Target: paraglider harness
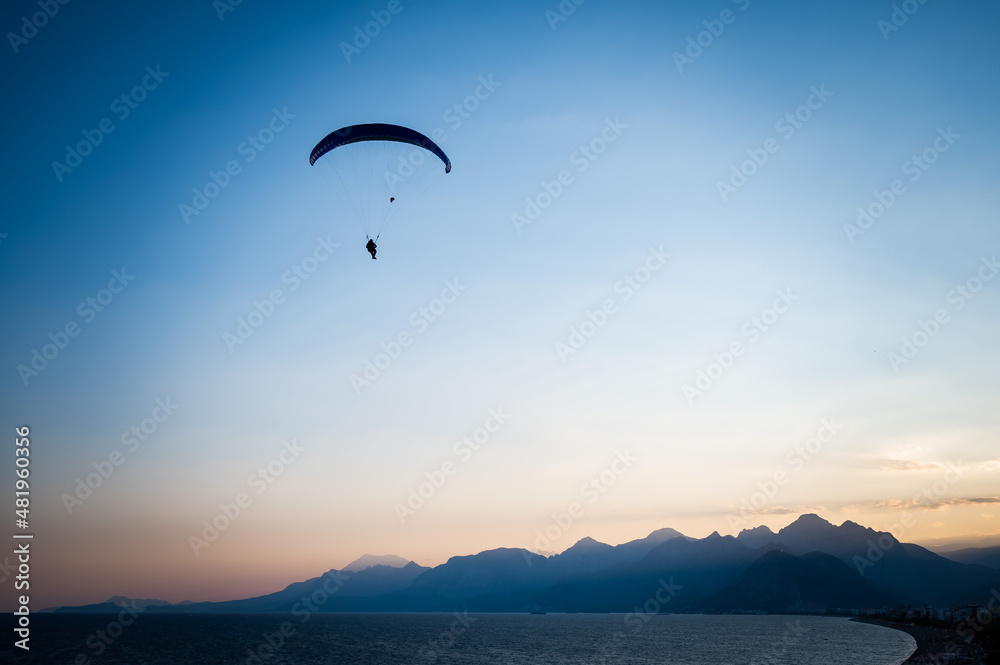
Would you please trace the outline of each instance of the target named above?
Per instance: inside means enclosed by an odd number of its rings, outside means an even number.
[[[375,240],[368,237],[368,241],[366,245],[366,249],[370,252],[373,260],[376,259],[376,250],[377,246],[375,242],[378,237],[377,235]]]

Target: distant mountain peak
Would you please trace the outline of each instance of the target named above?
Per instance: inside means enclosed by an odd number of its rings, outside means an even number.
[[[791,560],[797,558],[790,554],[781,550],[776,549],[774,550],[770,550],[764,553],[757,561],[759,562],[779,560]]]
[[[653,531],[643,540],[651,540],[659,542],[664,542],[667,540],[677,537],[684,537],[684,535],[674,529],[665,527]]]
[[[777,542],[777,535],[768,527],[763,525],[754,528],[741,530],[735,538],[740,542],[751,548],[755,548],[769,546]]]
[[[379,565],[383,565],[394,568],[404,568],[410,561],[402,557],[394,555],[376,555],[366,554],[345,566],[342,570],[350,572],[358,572],[372,566]]]
[[[611,546],[596,540],[588,536],[586,536],[577,541],[574,545],[568,548],[567,552],[571,550],[578,551],[588,549],[606,549],[611,548]]]
[[[460,560],[471,561],[477,559],[485,561],[489,560],[496,561],[517,561],[522,559],[527,560],[533,557],[545,559],[545,557],[533,553],[523,548],[516,548],[500,547],[469,555],[460,555],[449,558],[448,562]]]
[[[792,523],[813,524],[834,526],[832,523],[814,513],[804,513]]]
[[[790,532],[813,531],[834,529],[838,528],[830,522],[815,514],[810,513],[802,515],[793,522],[779,531],[778,535]]]
[[[170,602],[158,599],[135,599],[120,595],[114,595],[104,602],[113,604],[122,607],[135,607],[140,609],[151,606],[170,606]]]

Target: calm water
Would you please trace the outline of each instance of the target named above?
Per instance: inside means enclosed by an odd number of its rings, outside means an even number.
[[[14,663],[170,664],[339,665],[523,664],[796,665],[898,665],[913,651],[914,642],[906,633],[838,618],[778,616],[638,615],[381,614],[316,614],[309,616],[273,615],[213,615],[183,616],[139,615],[131,625],[119,629],[114,616],[35,615],[32,619],[32,649],[29,656],[15,648]],[[100,637],[98,629],[115,636]]]

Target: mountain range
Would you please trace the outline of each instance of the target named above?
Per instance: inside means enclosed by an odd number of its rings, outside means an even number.
[[[963,563],[970,563],[977,564],[993,568],[1000,569],[1000,546],[993,546],[991,547],[971,547],[958,550],[940,553],[946,558]]]
[[[264,596],[220,602],[177,603],[155,600],[133,601],[146,612],[293,612],[316,608],[320,611],[641,612],[819,612],[836,609],[892,607],[901,604],[949,607],[986,604],[993,589],[1000,587],[1000,569],[993,566],[997,552],[955,552],[956,561],[847,520],[838,527],[814,514],[806,514],[776,533],[765,526],[744,530],[734,537],[714,533],[698,540],[671,529],[659,529],[645,538],[613,546],[585,537],[561,553],[546,557],[521,548],[501,548],[453,558],[431,569],[399,557],[367,555],[349,565]],[[101,604],[56,608],[56,612],[116,612],[133,600],[115,596]]]

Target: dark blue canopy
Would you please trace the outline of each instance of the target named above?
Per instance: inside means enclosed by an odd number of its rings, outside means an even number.
[[[397,125],[377,123],[355,125],[342,128],[331,133],[319,142],[313,149],[310,156],[310,165],[314,164],[321,156],[338,147],[349,144],[362,141],[393,141],[411,144],[425,149],[433,153],[442,160],[445,165],[445,173],[451,172],[451,162],[439,146],[422,134],[414,130]]]

